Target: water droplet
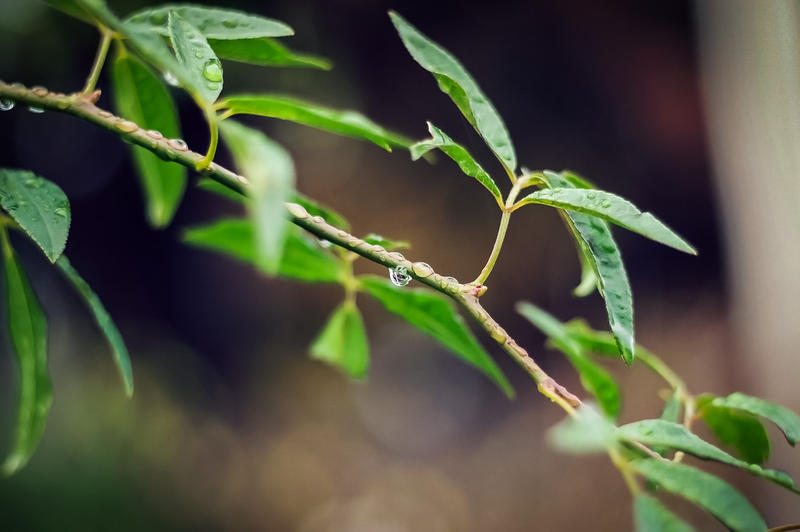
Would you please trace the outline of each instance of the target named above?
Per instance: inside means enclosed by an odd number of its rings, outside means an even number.
[[[180,151],[184,151],[188,150],[188,145],[184,140],[180,139],[169,139],[167,142],[170,147],[176,150]]]
[[[458,280],[453,277],[447,276],[442,278],[440,282],[440,286],[444,289],[451,290],[457,290],[459,285]]]
[[[399,266],[396,268],[389,269],[389,276],[391,281],[395,286],[402,287],[408,285],[412,278],[408,273],[406,267]]]
[[[221,82],[223,78],[221,65],[217,59],[211,59],[206,62],[203,68],[203,75],[208,81],[217,82]]]
[[[233,20],[229,20],[225,19],[227,20],[223,20],[223,26],[225,26],[227,28],[234,28],[237,26],[237,22]]]
[[[611,207],[611,202],[608,200],[603,200],[600,205],[604,208],[608,208]]]
[[[324,239],[320,239],[318,242],[321,247],[326,249],[331,247],[332,243],[329,241]]]
[[[375,244],[370,246],[369,250],[374,253],[377,254],[381,254],[386,252],[385,248],[384,247],[380,245]]]
[[[317,224],[321,224],[325,222],[324,218],[323,218],[320,216],[314,216],[312,219],[313,222]]]
[[[46,96],[49,92],[45,87],[40,86],[36,86],[31,89],[31,91],[34,95],[42,97]]]
[[[589,192],[587,195],[587,197],[590,201],[591,200],[595,199],[596,195],[597,194],[593,192]]]
[[[29,179],[28,179],[24,182],[24,186],[27,188],[32,188],[36,189],[40,188],[43,184],[42,180],[33,178]]]
[[[220,83],[214,82],[207,82],[206,85],[209,90],[215,91],[219,89],[220,89]]]
[[[119,119],[121,120],[116,121],[114,125],[119,130],[123,132],[129,133],[138,130],[138,125],[131,121],[123,119]]]
[[[28,201],[24,200],[20,200],[19,205],[19,207],[25,207],[29,205]]]
[[[44,109],[39,107],[32,106],[28,106],[28,110],[33,113],[38,114],[44,113]]]
[[[197,59],[201,59],[203,58],[205,54],[200,50],[197,50],[194,55]]]
[[[404,261],[405,257],[402,253],[394,251],[395,252],[392,252],[388,253],[388,257],[396,261]]]
[[[110,112],[105,110],[100,110],[99,112],[98,110],[98,115],[104,118],[109,118],[113,116],[114,115]]]
[[[179,86],[179,81],[171,72],[167,71],[163,73],[163,78],[166,83],[170,85],[175,87]]]
[[[57,215],[62,217],[66,217],[68,214],[68,212],[66,208],[58,207],[60,208],[56,208],[53,212]]]
[[[429,276],[433,274],[433,268],[428,264],[424,262],[416,262],[412,264],[412,269],[415,275],[419,277],[424,278]]]
[[[302,219],[307,218],[309,214],[306,209],[302,206],[298,204],[294,203],[287,204],[287,208],[292,216],[296,218]]]
[[[160,131],[154,130],[148,130],[146,133],[148,137],[155,139],[155,140],[159,140],[163,139],[163,135]]]
[[[0,111],[8,111],[14,108],[15,104],[16,103],[12,100],[8,99],[0,99]]]

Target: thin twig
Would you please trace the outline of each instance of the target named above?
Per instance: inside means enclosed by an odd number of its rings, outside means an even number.
[[[571,415],[575,415],[574,408],[581,404],[580,400],[548,375],[483,308],[478,299],[486,288],[462,284],[450,277],[440,275],[425,263],[409,261],[399,252],[388,252],[381,246],[372,245],[349,233],[326,223],[322,217],[312,216],[300,205],[288,202],[287,209],[290,221],[316,235],[388,268],[403,267],[416,280],[456,300],[505,351],[521,365],[537,384],[539,391]],[[10,84],[0,81],[0,98],[11,99],[23,104],[72,115],[111,131],[127,142],[144,147],[162,158],[173,161],[194,170],[205,156],[190,150],[182,140],[164,138],[160,132],[142,130],[138,125],[99,108],[95,104],[100,95],[99,90],[89,94],[78,93],[69,95],[51,92],[42,87],[30,89],[18,83]],[[249,181],[245,177],[214,163],[199,172],[244,195],[248,193]]]

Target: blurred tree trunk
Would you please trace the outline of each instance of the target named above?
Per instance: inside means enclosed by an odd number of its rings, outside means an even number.
[[[726,240],[731,316],[739,372],[736,386],[743,391],[762,396],[800,411],[800,243],[800,35],[800,4],[792,0],[698,0],[697,5],[699,41],[707,123]],[[767,496],[761,502],[774,507],[763,509],[782,520],[798,520],[796,499]],[[796,478],[800,472],[797,455],[789,455],[781,441],[775,440],[774,451],[784,456],[783,464],[794,464],[791,472]]]

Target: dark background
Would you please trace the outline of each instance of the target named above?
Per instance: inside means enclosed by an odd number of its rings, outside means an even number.
[[[372,373],[367,383],[354,383],[306,357],[306,348],[342,295],[339,288],[265,279],[245,265],[180,244],[181,229],[237,211],[236,207],[191,186],[171,228],[150,230],[126,146],[110,134],[67,116],[14,111],[0,114],[0,166],[27,168],[60,184],[72,201],[73,223],[66,253],[100,295],[128,341],[138,387],[134,399],[126,402],[105,345],[80,303],[30,244],[16,243],[50,318],[50,364],[56,399],[40,449],[26,470],[0,484],[0,516],[14,530],[123,530],[162,529],[224,530],[614,530],[631,527],[629,499],[622,481],[607,459],[564,456],[547,447],[544,432],[562,416],[488,338],[480,336],[519,390],[514,403],[430,341],[362,297],[372,350]],[[693,390],[727,393],[746,381],[732,362],[725,269],[702,110],[692,5],[686,2],[393,2],[342,0],[311,2],[227,2],[223,4],[287,21],[297,32],[286,44],[333,59],[334,70],[268,69],[226,62],[224,93],[282,91],[335,107],[358,109],[382,125],[416,138],[426,138],[429,119],[475,153],[505,191],[508,187],[489,152],[431,78],[405,51],[385,12],[395,9],[462,60],[504,117],[522,165],[532,168],[571,169],[657,215],[701,250],[698,258],[684,255],[623,231],[616,231],[635,293],[638,338],[684,374]],[[413,242],[409,256],[465,281],[475,276],[488,255],[499,218],[492,198],[448,161],[412,163],[406,154],[267,119],[247,120],[290,149],[297,167],[298,189],[346,214],[357,233],[375,232]],[[553,210],[528,208],[514,216],[506,244],[483,301],[489,310],[547,370],[574,390],[581,386],[558,354],[543,350],[543,338],[512,311],[514,301],[530,299],[564,320],[580,314],[603,328],[604,306],[596,294],[582,301],[569,296],[580,274],[573,246]],[[0,34],[0,78],[66,92],[80,89],[91,66],[98,37],[93,28],[33,1],[6,0]],[[623,421],[659,415],[659,381],[639,368],[625,369],[621,363],[610,366],[626,386]],[[10,435],[15,396],[14,373],[6,342],[0,342],[2,432]],[[176,89],[186,141],[199,152],[207,141],[201,113]],[[736,474],[727,476],[748,493],[774,494],[772,487]],[[677,500],[676,506],[703,528],[717,525]],[[124,15],[150,2],[111,1],[116,12]],[[359,260],[359,271],[381,272],[378,267]],[[107,93],[98,105],[111,107]],[[217,161],[230,162],[223,149]]]

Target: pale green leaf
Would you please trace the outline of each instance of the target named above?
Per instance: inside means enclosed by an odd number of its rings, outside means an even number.
[[[467,119],[471,123],[504,165],[509,172],[515,172],[517,165],[515,151],[505,125],[495,108],[460,62],[447,51],[424,35],[417,29],[396,13],[390,11],[390,17],[404,44],[416,62],[435,76],[442,91],[448,94]]]
[[[209,43],[217,55],[221,59],[234,61],[262,66],[281,67],[304,67],[329,70],[333,67],[329,60],[319,56],[292,51],[275,39],[266,38],[254,39],[222,40],[209,39]]]
[[[716,398],[712,403],[713,406],[738,409],[767,419],[771,421],[781,429],[790,445],[795,445],[800,439],[800,417],[789,409],[762,399],[736,392],[724,398]]]
[[[169,37],[178,59],[187,73],[193,77],[192,87],[200,88],[199,94],[206,103],[213,103],[218,97],[223,87],[223,73],[221,64],[219,60],[205,38],[198,29],[175,12],[170,11],[168,19]]]
[[[392,251],[400,249],[406,249],[410,248],[410,243],[406,241],[395,240],[389,239],[374,233],[369,233],[362,239],[366,242],[372,245],[379,245],[388,251]]]
[[[2,465],[4,475],[11,475],[23,467],[32,456],[45,429],[46,421],[52,402],[52,387],[47,367],[47,322],[37,298],[10,245],[5,228],[0,228],[0,238],[2,247],[5,283],[5,296],[8,338],[18,365],[19,374],[18,399],[13,445],[9,454]]]
[[[650,480],[658,484],[667,491],[681,496],[707,510],[730,529],[739,532],[765,532],[766,525],[758,513],[742,495],[723,480],[684,464],[663,460],[643,459],[630,462],[629,467]]]
[[[225,121],[219,126],[222,136],[232,155],[238,169],[250,182],[248,206],[255,226],[255,235],[257,259],[260,268],[270,274],[278,273],[280,265],[287,223],[284,203],[291,197],[295,180],[294,165],[287,151],[258,131],[232,121]]]
[[[597,286],[597,277],[593,265],[593,259],[590,250],[582,238],[577,237],[572,239],[575,242],[581,268],[581,279],[578,285],[573,290],[573,295],[577,297],[585,297],[591,294]],[[572,230],[568,222],[568,226]]]
[[[691,254],[696,254],[696,250],[670,229],[651,214],[642,212],[630,202],[618,196],[608,192],[593,189],[565,188],[549,188],[535,191],[519,201],[516,205],[520,206],[528,204],[542,204],[598,217],[670,247]]]
[[[673,392],[665,403],[660,419],[671,422],[678,422],[680,414],[681,402],[677,392]]]
[[[634,507],[634,517],[635,527],[637,532],[692,532],[694,529],[687,523],[682,520],[665,507],[656,499],[643,493],[640,493],[635,496]]]
[[[357,379],[365,379],[369,363],[369,351],[366,333],[361,316],[355,304],[351,301],[345,301],[333,312],[324,328],[311,345],[310,352],[312,357],[330,364]]]
[[[612,419],[616,418],[620,409],[620,393],[618,385],[607,371],[590,360],[583,352],[580,346],[572,339],[559,321],[549,314],[528,302],[519,302],[516,306],[517,311],[548,336],[553,345],[565,354],[570,363],[579,374],[583,387],[596,398],[605,414]]]
[[[712,404],[715,397],[709,394],[704,394],[696,398],[697,416],[702,418],[711,431],[721,443],[730,447],[743,459],[748,462],[762,464],[770,457],[770,443],[768,435],[764,426],[757,416],[745,411],[734,408],[716,406]]]
[[[262,95],[236,95],[225,98],[218,103],[217,107],[226,111],[225,115],[249,114],[285,120],[346,136],[371,142],[389,151],[394,147],[408,147],[411,143],[407,138],[391,132],[376,124],[358,112],[347,110],[336,110],[324,107],[289,96],[272,94]]]
[[[413,160],[417,160],[431,150],[438,148],[456,162],[460,168],[465,174],[478,180],[498,201],[502,206],[502,195],[495,182],[485,170],[477,163],[469,152],[462,146],[456,143],[440,129],[428,121],[428,128],[432,138],[415,143],[409,149]]]
[[[411,289],[396,287],[384,279],[371,276],[363,276],[358,278],[361,288],[377,299],[391,312],[397,314],[414,326],[437,340],[465,362],[478,369],[494,382],[510,397],[515,393],[500,369],[478,342],[453,307],[452,303],[444,296],[426,289]]]
[[[682,451],[703,459],[713,460],[740,468],[753,475],[762,477],[792,491],[799,492],[793,481],[786,473],[770,469],[765,469],[756,464],[750,464],[732,456],[688,431],[683,425],[659,419],[651,419],[628,424],[619,428],[619,435],[628,440],[641,442],[646,445],[664,447]]]
[[[568,417],[548,431],[548,441],[558,450],[572,454],[592,454],[605,452],[616,444],[616,432],[613,424],[589,404],[584,404],[577,408],[577,417]]]
[[[343,276],[343,264],[330,253],[319,246],[314,239],[298,228],[289,225],[279,267],[277,272],[279,276],[310,282],[325,282],[338,283]],[[210,224],[190,228],[185,231],[183,239],[190,245],[223,253],[258,267],[257,255],[255,247],[255,233],[251,219],[224,219]]]
[[[129,16],[125,22],[146,26],[153,31],[165,36],[169,34],[168,25],[169,12],[174,12],[201,31],[206,38],[222,40],[229,39],[253,39],[265,37],[276,37],[294,35],[291,27],[280,21],[235,10],[188,4],[167,4],[158,7],[141,10]]]
[[[571,211],[563,211],[575,238],[580,238],[590,252],[589,257],[596,275],[599,291],[605,302],[610,327],[613,332],[623,359],[628,364],[633,363],[635,341],[634,337],[633,306],[631,289],[621,255],[608,226],[605,222],[593,216]],[[568,188],[573,185],[563,175],[545,171],[549,186],[559,188]]]
[[[160,77],[155,74],[140,59],[123,52],[115,58],[113,65],[112,76],[114,101],[118,114],[137,123],[141,128],[158,131],[168,138],[180,138],[178,118],[172,98]],[[161,159],[143,147],[131,145],[133,160],[145,194],[147,215],[150,224],[156,227],[163,227],[168,225],[181,201],[186,186],[187,172],[183,165]]]
[[[113,357],[121,377],[128,397],[133,395],[134,388],[131,364],[127,348],[122,337],[112,319],[99,298],[87,283],[72,266],[65,254],[57,260],[56,264],[70,283],[92,312],[96,322],[112,350]]]
[[[0,168],[0,205],[42,250],[51,262],[55,262],[64,250],[68,235],[71,219],[70,205],[66,196],[58,185],[48,180],[39,177],[31,171]]]

